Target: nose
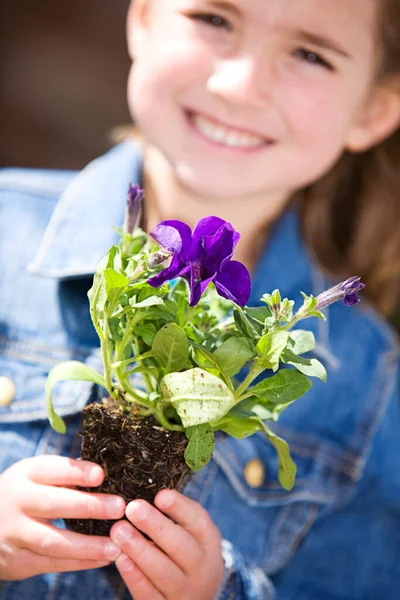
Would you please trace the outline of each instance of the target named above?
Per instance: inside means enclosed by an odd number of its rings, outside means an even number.
[[[257,108],[264,107],[269,95],[271,88],[271,79],[267,73],[266,64],[262,69],[257,66],[257,61],[252,57],[243,57],[239,59],[233,59],[221,61],[215,71],[209,78],[207,84],[208,91],[232,102],[245,105],[250,105]]]

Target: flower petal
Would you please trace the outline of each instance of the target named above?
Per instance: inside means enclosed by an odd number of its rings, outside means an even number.
[[[233,301],[241,306],[245,306],[250,296],[251,286],[251,280],[250,275],[246,267],[241,263],[237,261],[230,261],[225,263],[218,273],[214,282],[217,290],[220,295],[228,299]]]
[[[347,294],[355,293],[360,291],[364,289],[365,285],[361,282],[361,278],[356,276],[355,276],[342,283],[342,290]]]
[[[191,265],[190,272],[190,306],[195,306],[199,301],[202,295],[209,284],[209,283],[215,279],[216,274],[214,273],[209,277],[202,280],[198,279],[195,266]]]
[[[206,235],[213,235],[222,226],[227,223],[226,221],[221,218],[214,216],[210,216],[201,219],[194,228],[192,236],[194,242],[199,240]]]
[[[203,259],[204,267],[209,273],[212,269],[215,272],[227,261],[232,257],[234,250],[236,233],[230,224],[226,223],[212,236],[205,236],[203,240],[204,255]]]
[[[167,281],[171,280],[177,277],[182,277],[187,274],[190,269],[190,266],[181,261],[179,254],[175,254],[169,266],[156,275],[148,279],[148,283],[153,287],[159,287]]]
[[[344,304],[347,306],[352,306],[356,304],[360,301],[360,299],[357,294],[358,293],[351,293],[353,294],[346,295],[344,298]]]
[[[192,246],[191,259],[196,259],[202,258],[204,254],[203,241],[205,236],[214,236],[217,231],[227,222],[222,219],[215,216],[210,216],[202,219],[198,222],[193,231],[192,238]]]
[[[161,246],[171,251],[182,254],[185,259],[189,258],[192,236],[191,228],[184,222],[177,220],[165,220],[160,223],[152,230],[150,234],[159,244]]]

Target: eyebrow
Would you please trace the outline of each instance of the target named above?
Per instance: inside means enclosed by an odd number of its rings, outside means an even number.
[[[218,9],[224,10],[230,12],[236,16],[240,16],[240,12],[238,8],[233,4],[232,3],[221,0],[210,0],[209,3],[211,7]]]
[[[338,43],[330,39],[323,36],[302,30],[298,30],[297,35],[304,40],[309,42],[320,47],[333,51],[343,56],[348,59],[352,58],[350,54],[343,49]]]

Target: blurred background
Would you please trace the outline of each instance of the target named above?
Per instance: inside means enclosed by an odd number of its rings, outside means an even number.
[[[114,126],[130,123],[130,118],[126,101],[126,82],[130,64],[125,41],[125,19],[130,0],[2,0],[0,4],[0,166],[16,166],[79,169],[111,146],[110,133]]]
[[[131,120],[126,103],[126,83],[130,65],[125,38],[125,20],[130,0],[0,0],[0,167],[13,166],[67,169],[81,169],[91,160],[105,152],[113,143],[112,136],[114,129],[129,124]],[[400,331],[400,306],[391,320]]]

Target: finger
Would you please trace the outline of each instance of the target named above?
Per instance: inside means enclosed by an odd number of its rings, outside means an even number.
[[[197,540],[183,528],[175,523],[156,508],[143,500],[135,500],[127,505],[125,514],[135,527],[149,536],[171,559],[181,569],[187,574],[197,567],[202,558],[203,552]]]
[[[101,485],[104,478],[104,472],[100,465],[91,462],[72,459],[66,457],[49,455],[40,456],[24,460],[25,472],[30,479],[35,482],[46,485],[63,486],[77,486],[88,487]]]
[[[215,546],[220,549],[221,541],[221,536],[219,531],[204,508],[198,503],[186,497],[175,490],[170,490],[164,489],[159,492],[155,499],[155,504],[162,512],[166,514],[175,521],[196,539],[203,548],[208,549]]]
[[[125,555],[129,557],[144,576],[148,578],[157,589],[168,597],[176,597],[176,591],[184,588],[185,579],[184,575],[177,565],[157,547],[149,541],[137,530],[125,521],[121,521],[113,525],[110,532],[110,538],[122,551]]]
[[[157,590],[151,582],[132,561],[130,558],[123,554],[117,559],[115,564],[130,593],[135,600],[166,600],[166,597]]]
[[[53,526],[26,519],[26,522],[22,524],[23,531],[19,532],[12,541],[18,546],[22,547],[43,556],[66,559],[75,559],[89,561],[112,561],[116,559],[120,553],[119,548],[112,543],[109,537],[84,535],[66,530],[62,530]]]
[[[40,486],[34,485],[29,491],[20,501],[21,508],[28,516],[51,520],[60,518],[99,519],[118,519],[123,518],[126,504],[123,498],[114,495],[93,493],[65,488],[61,488],[49,486]]]
[[[54,558],[40,556],[28,550],[20,550],[18,554],[19,563],[24,566],[24,578],[47,573],[53,573],[77,571],[100,568],[109,565],[111,561],[102,561]],[[25,565],[29,565],[28,569]]]

